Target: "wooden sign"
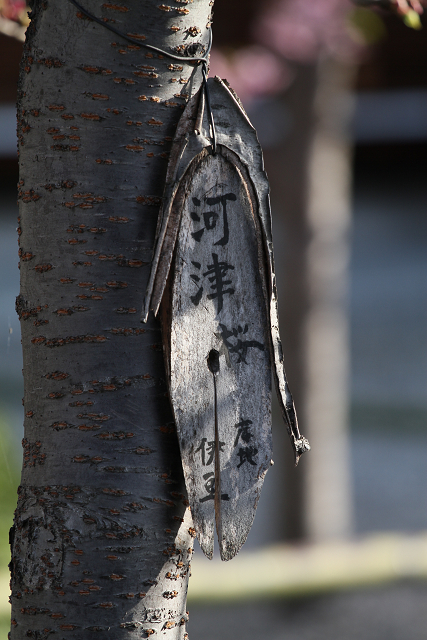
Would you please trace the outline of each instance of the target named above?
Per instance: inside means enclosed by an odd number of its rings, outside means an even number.
[[[297,462],[301,453],[309,448],[308,441],[299,434],[295,412],[285,375],[278,327],[277,306],[272,250],[268,183],[263,167],[262,153],[255,132],[237,98],[225,83],[217,78],[207,80],[217,140],[216,153],[212,149],[210,120],[202,91],[189,102],[180,121],[172,149],[158,229],[156,250],[143,313],[145,321],[151,308],[157,314],[161,303],[161,318],[170,395],[178,432],[183,467],[195,530],[204,554],[212,558],[216,527],[221,558],[227,561],[237,553],[246,539],[253,521],[264,477],[272,461],[271,416],[271,370],[273,365],[278,393]]]

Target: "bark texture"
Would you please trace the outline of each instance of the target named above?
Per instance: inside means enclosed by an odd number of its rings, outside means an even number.
[[[201,70],[187,63],[180,64],[124,41],[82,16],[69,1],[35,1],[21,69],[18,109],[21,290],[16,306],[21,319],[24,360],[25,410],[24,464],[12,537],[12,638],[137,638],[150,637],[185,638],[185,604],[193,535],[176,436],[165,381],[160,330],[156,320],[141,326],[139,316],[148,275],[170,144],[184,104],[201,84]],[[170,6],[147,0],[113,4],[86,0],[85,7],[134,37],[173,52],[203,54],[201,43],[207,43],[211,8],[209,0],[177,1]]]

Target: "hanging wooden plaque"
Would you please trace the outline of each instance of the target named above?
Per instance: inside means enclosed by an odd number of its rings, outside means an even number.
[[[236,96],[224,82],[216,78],[208,80],[211,114],[206,109],[203,89],[188,103],[178,126],[170,158],[162,208],[158,226],[156,249],[142,317],[146,321],[149,311],[160,312],[170,396],[176,422],[185,478],[195,529],[202,549],[210,559],[213,554],[215,527],[217,531],[221,559],[228,560],[237,553],[246,539],[253,521],[264,477],[272,461],[271,416],[271,372],[273,368],[277,391],[297,462],[300,454],[309,448],[308,442],[299,432],[293,403],[286,379],[279,333],[272,247],[268,181],[264,171],[262,153],[255,131]],[[215,124],[217,144],[213,150],[211,118]]]

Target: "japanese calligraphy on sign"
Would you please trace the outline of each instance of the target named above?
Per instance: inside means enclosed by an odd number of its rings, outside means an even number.
[[[227,214],[227,200],[234,201],[236,200],[236,195],[232,193],[227,193],[221,196],[211,197],[205,196],[206,205],[210,206],[220,204],[221,206],[222,222],[223,234],[221,238],[214,243],[214,245],[227,245],[229,238],[229,230]],[[205,230],[216,229],[217,221],[220,218],[220,214],[216,211],[202,211],[204,227],[192,233],[192,237],[197,241],[200,241]],[[190,214],[192,221],[198,223],[201,221],[200,214],[193,210]],[[200,207],[201,201],[197,198],[193,196],[192,200],[195,208]]]
[[[222,309],[225,294],[232,295],[236,292],[234,288],[227,288],[227,286],[232,284],[232,280],[226,280],[225,277],[229,269],[234,270],[234,266],[227,263],[218,261],[218,253],[212,253],[212,264],[207,266],[208,270],[203,275],[203,277],[208,277],[209,282],[212,283],[209,288],[215,291],[207,295],[208,300],[217,299],[218,303],[218,314]],[[196,307],[199,303],[203,294],[203,287],[199,285],[197,293],[189,298]],[[198,286],[201,279],[197,273],[189,276]],[[201,263],[192,261],[193,266],[197,269],[201,269]]]
[[[271,399],[271,366],[268,327],[264,320],[267,303],[265,290],[260,273],[256,223],[252,213],[253,205],[250,194],[231,161],[232,155],[225,152],[214,156],[207,154],[185,187],[190,196],[185,201],[177,244],[172,302],[171,346],[171,398],[183,410],[188,403],[196,409],[183,429],[194,434],[188,449],[188,471],[194,483],[193,502],[190,498],[193,517],[211,527],[208,533],[198,536],[203,549],[210,555],[216,511],[220,512],[222,537],[228,525],[235,528],[236,513],[248,529],[255,500],[252,491],[258,491],[271,460],[270,407]],[[213,375],[205,360],[213,350],[218,354],[218,371]],[[235,544],[220,538],[221,555],[227,558]],[[253,503],[242,509],[242,500]],[[181,415],[176,412],[178,424]]]
[[[284,373],[278,326],[271,244],[267,181],[263,169],[261,150],[254,131],[230,90],[219,79],[209,80],[218,144],[213,149],[207,116],[198,97],[190,100],[179,123],[170,160],[162,210],[157,235],[157,243],[144,311],[144,320],[151,307],[156,314],[168,281],[167,311],[162,314],[166,362],[170,395],[176,421],[185,478],[194,525],[201,548],[208,557],[212,557],[215,526],[217,530],[221,559],[231,559],[244,543],[252,523],[264,478],[271,463],[271,371],[273,363],[282,409],[297,459],[309,445],[299,433],[292,400]],[[202,124],[195,133],[195,121]]]
[[[252,446],[248,446],[248,443],[255,437],[250,428],[252,421],[247,419],[243,419],[233,426],[237,429],[234,447],[237,458],[236,468],[238,469],[246,462],[256,467],[256,455],[259,450]],[[214,464],[215,458],[215,441],[208,442],[206,438],[202,438],[199,446],[195,451],[196,453],[200,452],[202,465],[208,467]],[[202,476],[206,480],[205,487],[207,495],[200,497],[199,501],[204,502],[213,498],[215,493],[215,486],[214,473],[210,472]],[[218,452],[223,454],[226,442],[218,441]],[[229,500],[228,494],[221,494],[221,500]],[[242,442],[243,446],[237,447],[240,439]]]

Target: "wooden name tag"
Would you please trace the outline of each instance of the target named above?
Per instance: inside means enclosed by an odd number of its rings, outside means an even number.
[[[156,249],[143,312],[145,321],[150,309],[161,316],[169,390],[178,432],[183,467],[195,530],[202,549],[210,559],[213,554],[215,526],[217,531],[221,558],[227,561],[237,553],[246,539],[253,521],[264,477],[272,461],[271,416],[271,371],[273,366],[278,393],[297,461],[301,453],[309,448],[308,441],[299,434],[294,407],[285,376],[278,324],[272,249],[268,183],[263,167],[262,153],[255,132],[237,98],[225,83],[217,78],[207,80],[217,139],[216,153],[212,152],[211,129],[202,89],[188,104],[178,126],[170,158],[163,202],[158,228]]]

